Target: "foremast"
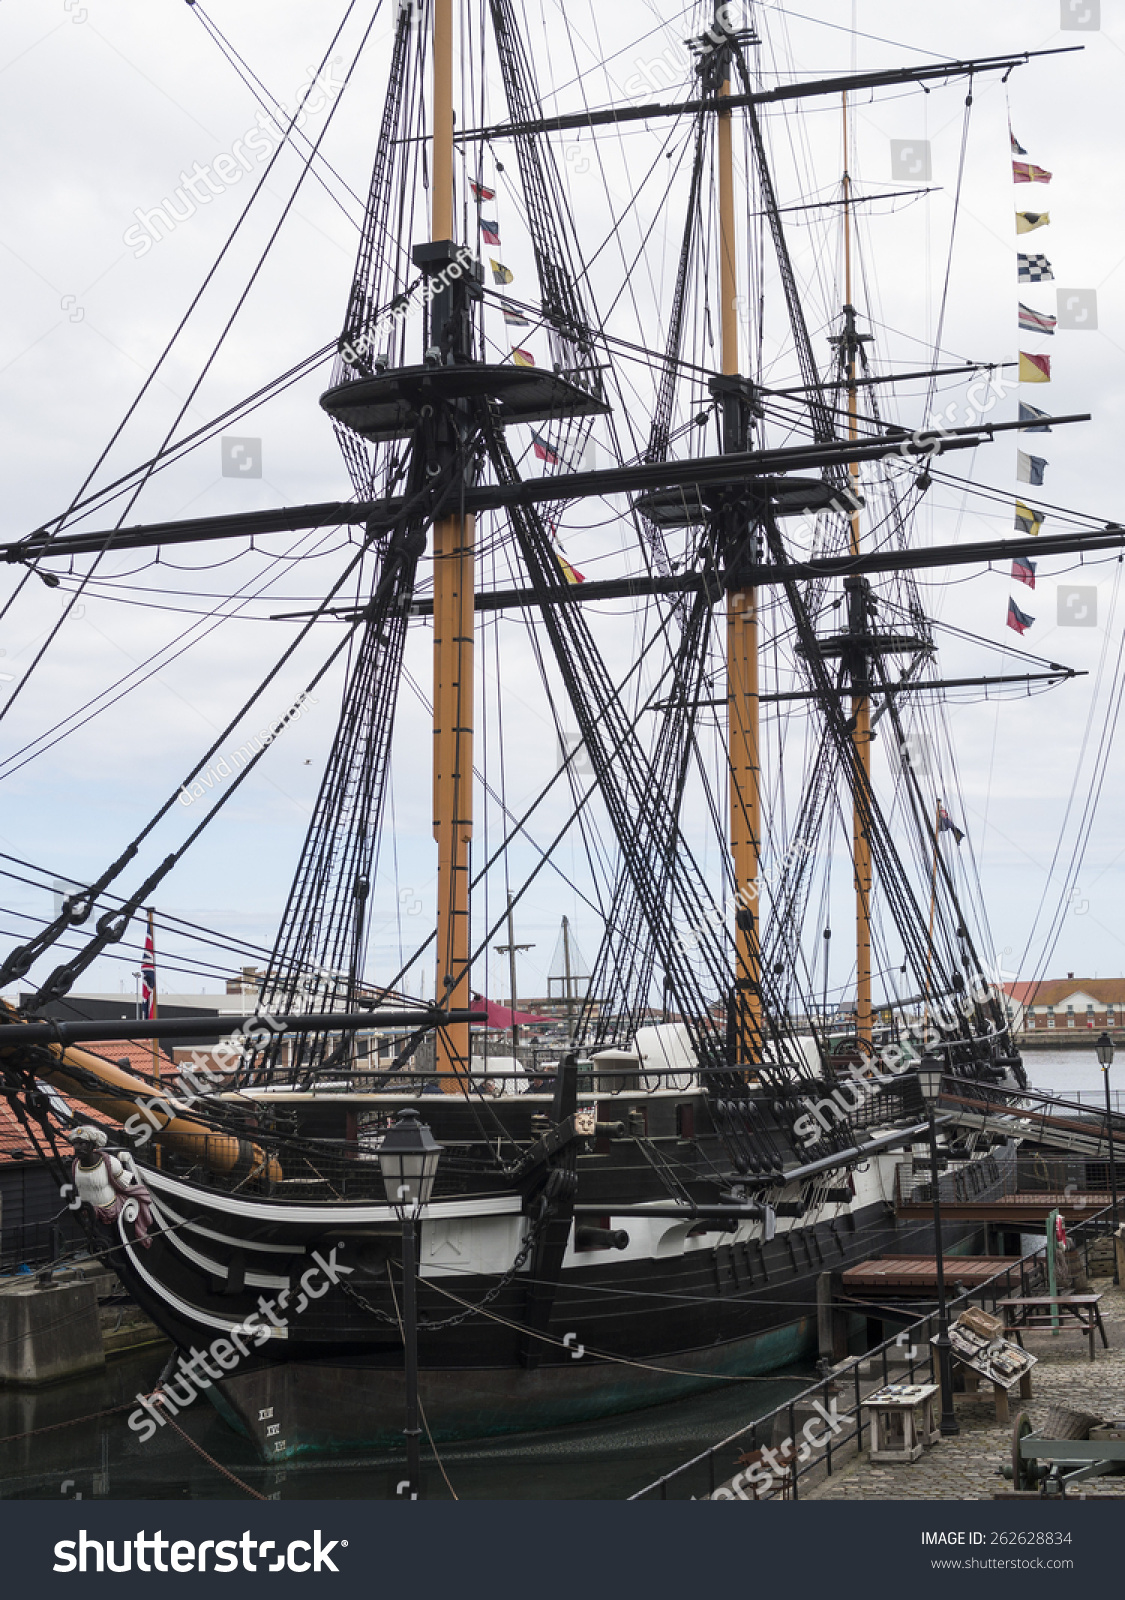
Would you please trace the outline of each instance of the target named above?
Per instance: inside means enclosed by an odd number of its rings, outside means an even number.
[[[433,831],[438,850],[436,1003],[447,1010],[468,1010],[470,998],[470,923],[469,884],[473,805],[474,677],[474,516],[456,512],[434,522],[432,547],[434,576],[433,732]],[[454,124],[453,83],[453,0],[433,0],[433,100],[431,244],[435,253],[446,242],[452,255]],[[447,1023],[436,1035],[436,1073],[444,1092],[459,1092],[470,1071],[470,1035],[468,1022]]]

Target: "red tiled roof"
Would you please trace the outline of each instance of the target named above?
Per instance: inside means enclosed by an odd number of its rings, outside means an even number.
[[[115,1041],[89,1043],[78,1047],[87,1052],[99,1056],[116,1066],[123,1066],[123,1070],[138,1072],[151,1077],[153,1073],[152,1041]],[[173,1062],[166,1047],[160,1047],[159,1067],[162,1074],[172,1068]]]
[[[22,1160],[30,1162],[38,1159],[35,1149],[7,1097],[1,1097],[0,1102],[0,1162]],[[101,1113],[70,1099],[68,1103],[76,1115],[85,1120],[116,1128],[117,1124]],[[38,1127],[32,1118],[32,1126],[38,1133]]]
[[[1039,982],[1018,981],[1002,985],[1003,991],[1009,998],[1021,1004],[1027,1004],[1031,1003],[1036,992],[1040,986]]]
[[[0,1098],[0,1160],[24,1159],[29,1160],[34,1159],[34,1151],[6,1096]]]
[[[1033,982],[1017,982],[1004,985],[1004,992],[1020,1004],[1057,1006],[1066,1002],[1069,997],[1080,992],[1103,1004],[1125,1005],[1125,979],[1066,978]]]
[[[88,1053],[97,1055],[115,1066],[126,1064],[123,1070],[139,1071],[152,1075],[152,1042],[120,1041],[103,1041],[80,1046]],[[8,1098],[0,1096],[0,1161],[37,1160],[34,1149]],[[78,1118],[116,1128],[117,1123],[111,1118],[71,1097],[62,1096]],[[172,1063],[162,1054],[161,1071],[167,1067],[171,1077]]]

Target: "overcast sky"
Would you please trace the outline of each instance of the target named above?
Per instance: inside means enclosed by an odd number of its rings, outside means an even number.
[[[199,163],[209,165],[253,131],[259,107],[184,0],[8,0],[0,7],[3,293],[0,346],[5,538],[19,537],[61,512],[83,484],[241,212],[254,176],[221,183],[170,236],[145,250],[134,228]],[[1092,424],[1022,441],[1050,462],[1040,499],[1102,521],[1124,515],[1116,479],[1122,425],[1125,237],[1117,191],[1123,153],[1119,110],[1125,39],[1121,0],[1103,0],[1101,26],[1060,31],[1060,0],[951,0],[939,7],[805,0],[796,7],[757,6],[765,80],[1014,51],[1085,47],[975,84],[942,337],[949,358],[1011,363],[1018,351],[1017,300],[1054,314],[1057,289],[1097,290],[1098,329],[1022,336],[1023,348],[1052,354],[1054,382],[1023,391],[1044,410],[1093,413]],[[149,817],[295,633],[270,613],[305,608],[340,574],[348,554],[344,535],[295,535],[246,546],[218,544],[110,557],[0,727],[0,848],[55,873],[88,882]],[[951,710],[964,825],[979,861],[998,948],[1020,952],[1039,896],[1057,897],[1063,878],[1052,852],[1084,801],[1123,625],[1118,564],[1043,560],[1034,594],[997,570],[922,574],[933,615],[1004,646],[1019,642],[1004,626],[1009,593],[1035,620],[1023,646],[1091,673],[1043,699]],[[291,189],[298,162],[284,158],[198,313],[97,478],[101,483],[147,456],[187,402],[181,433],[199,425],[335,338],[352,274],[358,204],[368,179],[389,40],[386,3],[323,147],[337,174],[304,185],[276,247],[198,395],[190,390]],[[892,165],[892,140],[929,141],[932,196],[874,205],[860,232],[864,275],[855,297],[877,338],[875,359],[901,371],[927,364],[945,281],[965,114],[963,81],[949,88],[892,90],[854,108],[856,188],[873,195],[911,186]],[[339,698],[338,672],[158,898],[158,908],[269,943],[312,803]],[[261,479],[224,478],[217,440],[154,480],[127,519],[134,522],[346,497],[348,479],[317,401],[323,367],[232,431],[262,440]],[[661,4],[593,10],[583,3],[533,5],[538,68],[563,109],[635,95],[638,74],[669,94],[652,64],[686,37],[697,9]],[[1123,752],[1118,742],[1053,970],[1125,974]],[[427,824],[429,727],[416,699],[405,698],[395,799],[399,865],[382,883],[377,944],[387,959],[420,928],[432,896],[433,864]],[[271,92],[291,104],[347,7],[282,0],[211,0],[209,13]],[[841,172],[838,105],[823,101],[800,124],[781,114],[768,119],[783,206],[831,194]],[[528,901],[518,936],[537,945],[521,965],[520,989],[540,993],[564,912],[592,957],[598,926],[579,898],[548,873]],[[789,227],[819,360],[826,361],[840,262],[798,212]],[[31,580],[2,622],[0,672],[20,675],[60,617],[67,594]],[[1012,512],[937,483],[915,528],[922,542],[1007,534]],[[509,772],[509,801],[534,792],[556,759],[549,719],[529,698],[521,713],[526,758]],[[277,681],[228,748],[291,705],[331,641],[323,629]],[[1015,442],[1010,435],[977,453],[948,457],[945,470],[1015,496]],[[1051,221],[1017,246],[1050,256],[1057,283],[1017,287],[1015,209],[1050,212]],[[630,221],[636,237],[653,225],[658,298],[682,223],[654,194]],[[567,554],[599,576],[619,560],[621,533],[577,531]],[[12,883],[0,895],[6,937],[51,909],[44,890]],[[562,158],[575,214],[596,240],[604,208],[577,158]],[[1097,586],[1097,627],[1059,627],[1059,584]],[[1050,186],[1011,186],[1007,116],[1032,161],[1054,173]],[[78,987],[132,990],[135,960],[102,961]],[[176,811],[145,862],[178,844],[211,799]],[[115,702],[61,743],[46,735],[96,695]],[[242,593],[250,598],[240,618],[212,628],[210,595]],[[641,135],[619,150],[611,185],[646,167]],[[921,422],[922,385],[902,385],[892,404],[899,421]],[[373,8],[357,5],[336,52],[349,62]],[[954,645],[952,661],[1001,672],[1002,656]],[[412,646],[411,670],[428,682],[428,634]],[[777,350],[770,380],[794,379],[791,353]],[[129,674],[155,660],[160,671],[124,697]],[[165,977],[164,988],[214,989],[218,980]],[[526,645],[507,637],[505,666],[522,670]],[[943,387],[940,404],[964,404],[966,384]],[[597,292],[612,299],[614,264],[606,261]],[[991,415],[1014,418],[1015,391]],[[268,570],[262,550],[291,559]]]

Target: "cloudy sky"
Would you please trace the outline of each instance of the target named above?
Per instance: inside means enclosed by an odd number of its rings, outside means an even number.
[[[268,91],[291,106],[345,15],[333,71],[341,77],[370,24],[369,40],[322,143],[327,164],[303,186],[207,376],[196,382],[292,193],[300,161],[283,155],[141,405],[129,409],[246,206],[260,169],[218,182],[161,241],[145,248],[144,218],[200,164],[209,167],[252,133],[261,107],[184,0],[5,0],[0,10],[4,297],[0,336],[5,538],[19,537],[62,512],[88,482],[103,485],[150,455],[172,427],[186,435],[334,339],[346,300],[382,94],[391,7],[267,0],[211,0],[208,13]],[[1122,158],[1118,106],[1125,37],[1120,0],[1062,0],[905,6],[874,0],[756,6],[764,82],[952,58],[1085,46],[976,83],[966,132],[965,87],[892,89],[853,107],[852,177],[860,192],[885,195],[913,186],[892,160],[893,140],[928,147],[931,195],[872,203],[860,230],[859,304],[885,370],[926,366],[941,321],[942,359],[1011,363],[1019,348],[1017,300],[1054,314],[1057,289],[1097,291],[1098,327],[1022,336],[1023,348],[1052,354],[1053,383],[1023,393],[1055,414],[1091,411],[1093,423],[1029,441],[1050,463],[1040,496],[1054,529],[1122,516],[1116,474],[1121,426],[1125,239],[1114,181]],[[6,944],[51,910],[45,883],[58,874],[88,882],[175,788],[297,631],[272,615],[309,607],[355,553],[336,532],[110,556],[56,634],[76,578],[53,590],[6,568],[0,666],[8,695],[48,640],[40,667],[0,720],[0,850],[34,865],[0,894]],[[925,600],[937,619],[992,641],[995,653],[951,640],[950,667],[1002,672],[1009,593],[1035,621],[1022,645],[1090,674],[1042,699],[951,709],[962,821],[977,856],[997,946],[1021,954],[1041,898],[1053,909],[1100,748],[1123,625],[1118,563],[1041,562],[1035,593],[981,568],[923,575]],[[160,893],[158,908],[266,944],[280,911],[329,740],[341,682],[338,671]],[[316,398],[325,383],[321,366],[230,431],[261,440],[261,478],[225,478],[217,439],[154,478],[125,520],[139,522],[346,497],[348,480]],[[674,60],[699,11],[661,3],[619,9],[544,2],[528,7],[542,80],[563,110],[671,90],[657,63]],[[385,857],[374,949],[387,962],[426,919],[434,871],[427,825],[429,724],[417,698],[404,698],[394,804],[398,867]],[[1099,808],[1051,970],[1124,973],[1121,742],[1110,751]],[[842,165],[838,104],[822,101],[799,122],[786,111],[767,118],[783,206],[836,194]],[[582,898],[549,872],[523,910],[521,990],[541,992],[564,912],[591,955],[599,930]],[[839,238],[820,217],[793,212],[789,231],[819,360],[825,361],[839,296]],[[507,774],[509,803],[537,790],[557,757],[546,710],[517,688],[528,646],[505,634],[506,711],[523,747]],[[642,132],[617,146],[596,187],[580,149],[559,159],[587,246],[648,160]],[[941,543],[1010,532],[1012,507],[938,480],[914,526],[918,541]],[[640,292],[658,310],[681,225],[673,193],[648,192],[628,224],[662,264]],[[284,713],[338,635],[325,623],[223,748]],[[1016,442],[1004,437],[979,452],[948,457],[945,472],[1014,498]],[[1049,211],[1052,221],[1019,245],[1050,256],[1057,283],[1019,289],[1015,269],[1015,209]],[[621,558],[622,533],[578,529],[567,554],[599,576]],[[176,808],[141,860],[146,866],[177,845],[214,800]],[[1030,160],[1054,173],[1049,188],[1011,185],[1008,117]],[[136,955],[102,960],[79,988],[132,991]],[[1096,588],[1097,625],[1067,627],[1066,584]],[[920,422],[924,385],[899,385],[890,408],[901,422]],[[794,381],[793,360],[766,328],[768,381]],[[607,254],[595,287],[607,304],[623,269]],[[216,989],[218,976],[166,976],[167,989]],[[428,636],[412,645],[412,675],[427,681]],[[965,382],[943,385],[937,407],[965,406]],[[315,139],[336,102],[330,93],[306,126]],[[990,415],[1014,418],[1015,391]],[[581,878],[576,844],[562,863]]]

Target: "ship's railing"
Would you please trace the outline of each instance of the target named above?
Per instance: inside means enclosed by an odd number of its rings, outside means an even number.
[[[1108,1164],[1103,1157],[1020,1150],[1002,1162],[994,1153],[938,1175],[940,1204],[968,1204],[1022,1195],[1031,1200],[1040,1194],[1054,1202],[1054,1197],[1109,1194]],[[895,1193],[896,1209],[906,1205],[929,1205],[933,1202],[928,1154],[915,1169],[909,1162],[900,1162],[895,1170]],[[1125,1189],[1125,1163],[1117,1162],[1118,1183]]]
[[[1095,1090],[1043,1091],[1049,1098],[1078,1104],[1090,1111],[1094,1117],[1101,1113],[1104,1119],[1105,1103],[1104,1089]],[[1125,1115],[1125,1093],[1112,1089],[1110,1095],[1111,1110],[1117,1115]]]
[[[721,1489],[723,1498],[801,1498],[801,1486],[813,1476],[831,1476],[837,1465],[862,1450],[869,1425],[861,1404],[866,1395],[890,1382],[937,1383],[936,1364],[930,1341],[938,1332],[937,1309],[905,1326],[898,1335],[838,1366],[832,1373],[628,1497],[632,1500],[707,1499]],[[1047,1278],[1045,1245],[1016,1261],[989,1279],[947,1301],[952,1319],[975,1300],[997,1300],[1017,1291],[1025,1295]],[[783,1471],[773,1474],[773,1487],[758,1494],[749,1482],[739,1491],[726,1488],[734,1477],[739,1455],[754,1455],[765,1447],[774,1452]],[[1112,1207],[1107,1207],[1070,1229],[1070,1245],[1082,1248],[1087,1269],[1089,1247],[1095,1238],[1112,1233]],[[810,1417],[814,1420],[814,1445],[803,1428]]]
[[[278,1093],[297,1092],[326,1098],[334,1093],[373,1093],[408,1096],[445,1093],[435,1072],[372,1072],[364,1068],[341,1071],[334,1069],[330,1079],[318,1082],[286,1079],[276,1075],[256,1087]],[[698,1089],[707,1075],[680,1067],[653,1067],[647,1066],[603,1067],[581,1063],[578,1074],[578,1092],[615,1095],[628,1092],[654,1092],[661,1089],[683,1090]],[[481,1091],[486,1083],[514,1087],[517,1093],[549,1093],[557,1082],[557,1062],[544,1063],[538,1071],[485,1071],[483,1058],[474,1058],[471,1078],[459,1089],[462,1095]]]
[[[861,1099],[854,1109],[846,1109],[847,1123],[857,1131],[886,1126],[899,1121],[917,1120],[924,1115],[924,1107],[917,1080],[905,1079]],[[849,1080],[841,1077],[836,1082],[846,1086]],[[848,1094],[849,1101],[858,1097]]]
[[[161,1149],[159,1172],[211,1190],[237,1192],[249,1198],[266,1194],[279,1200],[385,1203],[386,1193],[377,1148],[379,1131],[355,1139],[269,1140],[268,1157],[280,1169],[281,1178],[271,1177],[262,1154],[268,1149],[259,1136],[257,1163],[252,1154],[251,1135],[243,1137],[242,1159],[231,1162],[231,1134],[180,1135],[174,1147]],[[447,1143],[434,1196],[435,1200],[479,1198],[502,1191],[494,1156],[479,1145],[480,1155]],[[226,1157],[221,1164],[216,1158],[217,1145]],[[142,1179],[147,1168],[141,1163]]]
[[[1017,1193],[1020,1187],[1018,1168],[1002,1171],[996,1156],[992,1154],[985,1157],[973,1159],[952,1171],[938,1174],[940,1204],[967,1204]],[[895,1167],[895,1191],[896,1207],[932,1203],[932,1180],[928,1154],[921,1164],[921,1174],[914,1170],[913,1163],[901,1162]]]

